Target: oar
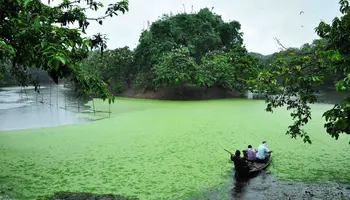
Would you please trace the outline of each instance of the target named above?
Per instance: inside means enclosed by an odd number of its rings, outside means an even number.
[[[232,153],[226,149],[223,149],[226,151],[232,155],[234,154]]]

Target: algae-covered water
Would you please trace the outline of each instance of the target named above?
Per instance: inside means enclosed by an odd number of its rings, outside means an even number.
[[[273,114],[264,112],[265,105],[263,101],[255,100],[234,100],[194,101],[184,102],[119,99],[111,107],[111,118],[80,124],[48,128],[0,132],[0,187],[11,196],[21,199],[33,199],[42,195],[49,195],[59,191],[72,191],[102,193],[111,193],[137,197],[141,199],[183,199],[204,192],[209,188],[219,188],[232,179],[230,175],[232,168],[228,153],[223,148],[233,150],[246,148],[249,143],[256,147],[263,141],[267,139],[270,149],[274,151],[273,162],[269,168],[271,174],[283,179],[311,182],[331,181],[350,182],[349,153],[349,138],[341,137],[336,141],[327,134],[323,128],[324,120],[321,116],[324,111],[332,106],[320,104],[313,106],[313,119],[305,129],[310,133],[313,145],[305,144],[299,139],[295,140],[284,134],[291,121],[287,111],[280,109]],[[95,105],[98,110],[108,111],[108,104],[95,100]],[[105,113],[96,113],[100,116],[109,116]],[[223,193],[223,198],[228,194]]]

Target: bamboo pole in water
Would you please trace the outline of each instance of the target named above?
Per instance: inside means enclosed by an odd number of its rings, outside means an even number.
[[[94,114],[96,114],[95,106],[94,101],[94,99],[92,99],[93,107]]]
[[[25,97],[26,95],[26,100],[28,100],[29,99],[25,88],[24,87]]]
[[[66,100],[66,96],[64,96],[65,105],[65,109],[67,109]]]
[[[50,104],[50,108],[52,104],[51,97],[52,99],[52,84],[50,84],[50,102],[49,100]]]
[[[79,97],[77,98],[78,100],[78,114],[80,111],[80,104]]]
[[[109,119],[111,114],[111,110],[110,107],[111,109],[111,104],[109,102]]]
[[[59,89],[58,80],[57,83],[57,96],[56,101],[57,105],[57,109],[59,109],[59,105],[58,101],[59,95]]]

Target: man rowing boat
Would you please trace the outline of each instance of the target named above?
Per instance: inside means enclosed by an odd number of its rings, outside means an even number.
[[[248,173],[249,169],[248,163],[244,158],[240,157],[240,151],[238,150],[236,150],[235,155],[231,154],[231,160],[234,162],[235,170],[240,173]]]

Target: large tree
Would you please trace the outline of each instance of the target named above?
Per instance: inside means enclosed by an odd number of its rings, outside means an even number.
[[[193,60],[197,66],[195,71],[192,67],[187,77],[191,77],[191,84],[208,88],[215,86],[221,87],[229,89],[245,88],[248,80],[257,75],[257,71],[253,71],[257,68],[257,59],[250,55],[243,45],[243,41],[240,23],[236,21],[224,22],[221,17],[207,8],[203,8],[197,13],[182,13],[175,15],[163,15],[163,17],[152,24],[148,29],[143,31],[139,40],[139,44],[135,50],[135,63],[137,70],[135,82],[139,85],[144,85],[148,88],[152,88],[170,86],[175,86],[170,80],[166,81],[169,85],[165,85],[165,78],[159,76],[159,72],[164,72],[171,73],[170,69],[175,69],[181,65],[175,62],[168,62],[170,59],[177,59],[177,53],[172,50],[177,49],[186,49],[188,58],[187,61]],[[178,75],[172,74],[171,80]],[[174,63],[174,67],[169,65]],[[162,66],[167,69],[161,69]],[[195,77],[191,76],[196,73]]]
[[[335,79],[335,87],[338,92],[349,92],[350,85],[350,9],[348,0],[340,0],[340,11],[342,14],[341,18],[335,17],[331,25],[321,21],[315,30],[321,39],[315,41],[311,44],[304,45],[300,48],[287,48],[276,38],[283,50],[277,54],[277,58],[267,71],[261,72],[258,78],[256,86],[261,91],[269,94],[278,94],[269,96],[267,100],[267,111],[273,112],[273,108],[285,106],[294,111],[290,114],[295,122],[288,128],[287,134],[294,138],[301,136],[305,142],[311,143],[310,136],[301,128],[311,120],[311,109],[310,104],[318,102],[315,94],[317,86],[324,84],[325,81]],[[348,95],[341,103],[337,104],[331,109],[325,112],[323,116],[326,120],[325,127],[328,133],[337,140],[341,133],[350,134],[350,96]]]
[[[27,86],[29,79],[28,68],[35,67],[47,71],[54,81],[57,83],[59,78],[71,78],[84,93],[91,91],[97,92],[104,99],[109,98],[110,102],[113,98],[109,93],[105,83],[99,79],[84,72],[81,68],[80,61],[86,58],[90,49],[99,48],[102,52],[106,47],[105,37],[100,34],[95,35],[91,38],[86,38],[82,36],[91,21],[96,21],[102,25],[103,18],[117,16],[119,11],[123,13],[128,10],[128,1],[124,0],[113,4],[109,4],[106,10],[105,15],[98,18],[90,18],[85,14],[89,10],[95,11],[103,7],[103,3],[92,0],[65,0],[57,6],[50,6],[46,5],[39,0],[0,0],[0,62],[11,62],[11,74],[16,77],[22,86]],[[78,24],[78,28],[69,28],[68,25]],[[82,6],[83,1],[87,7]]]
[[[240,31],[241,24],[238,21],[224,22],[219,15],[213,13],[208,8],[204,8],[197,13],[183,13],[175,15],[164,15],[163,17],[152,24],[149,29],[143,31],[139,40],[139,44],[135,51],[135,57],[136,63],[139,69],[138,71],[149,72],[152,67],[158,63],[163,54],[169,52],[173,49],[179,48],[183,46],[189,49],[190,56],[194,58],[197,64],[201,65],[201,58],[208,52],[216,50],[230,49],[233,44],[242,44],[242,34]]]
[[[154,81],[155,81],[157,87],[169,87],[180,86],[180,92],[182,95],[183,87],[186,85],[194,85],[195,81],[196,74],[198,70],[198,66],[194,60],[189,54],[188,48],[180,47],[173,50],[169,52],[164,54],[161,58],[160,62],[152,68],[156,77]]]

